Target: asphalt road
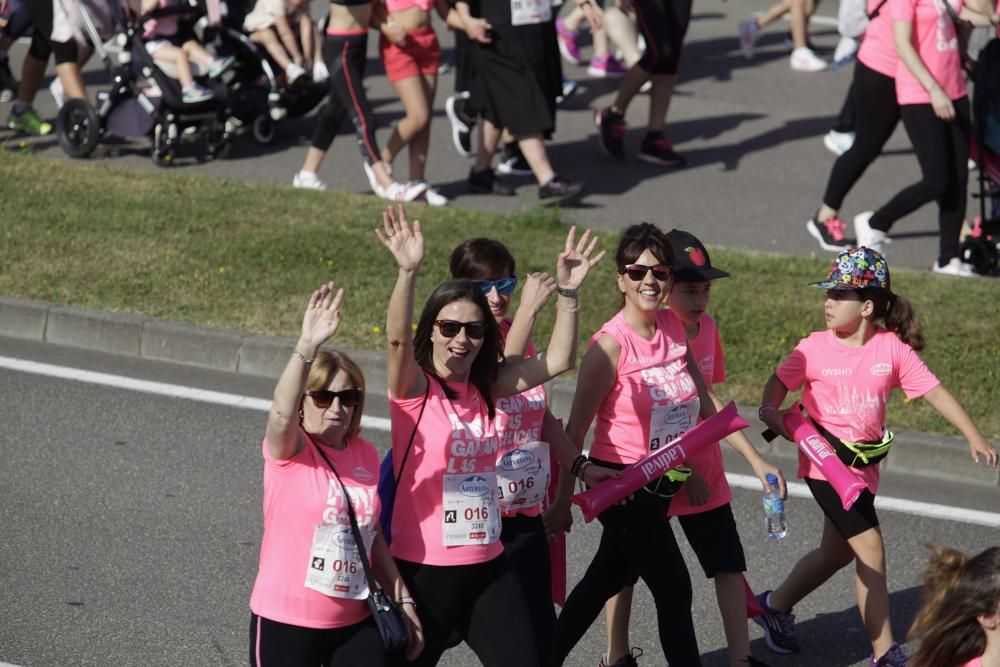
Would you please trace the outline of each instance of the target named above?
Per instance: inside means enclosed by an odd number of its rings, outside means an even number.
[[[235,408],[0,368],[0,451],[5,465],[0,466],[0,661],[21,665],[240,665],[247,661],[248,598],[255,574],[261,528],[261,438],[266,414],[258,409]],[[754,653],[776,666],[842,667],[867,664],[867,643],[855,605],[851,572],[843,571],[797,608],[804,654],[789,658],[769,656],[758,628],[751,626]],[[999,541],[998,529],[883,510],[894,628],[902,638],[919,604],[919,576],[926,559],[925,542],[947,544],[973,553]],[[0,338],[0,360],[20,359],[267,399],[273,387],[267,380]],[[793,498],[788,502],[789,536],[777,545],[763,541],[759,493],[734,488],[734,509],[748,558],[749,579],[757,591],[774,585],[818,540],[820,513],[811,500]],[[1000,506],[998,488],[893,476],[884,481],[882,495],[995,512]],[[714,595],[681,535],[694,586],[694,615],[705,666],[728,665]],[[633,614],[632,643],[646,650],[641,664],[662,664],[651,598],[640,585]],[[584,525],[578,513],[568,552],[570,585],[583,573],[599,538],[599,524]],[[603,649],[604,627],[599,621],[566,663],[592,666]],[[477,664],[471,653],[459,647],[442,664],[452,666]],[[368,415],[386,416],[385,399],[370,395]],[[365,434],[382,449],[387,447],[386,433],[368,428]],[[730,458],[726,468],[739,474],[747,469]],[[794,468],[787,459],[779,462],[790,475]]]
[[[746,61],[737,49],[736,22],[770,5],[770,0],[697,0],[671,115],[668,135],[689,160],[687,169],[669,171],[631,159],[619,165],[601,157],[596,146],[592,110],[609,105],[617,84],[612,80],[587,80],[585,67],[566,66],[566,75],[581,80],[581,90],[563,105],[550,154],[557,171],[588,181],[590,193],[579,208],[567,211],[566,220],[603,229],[618,229],[642,219],[694,231],[707,243],[788,254],[823,253],[805,231],[804,222],[818,207],[833,158],[820,141],[839,110],[853,69],[811,74],[791,72],[783,42],[787,24],[776,24],[761,36],[756,60]],[[284,123],[274,144],[259,147],[247,136],[237,142],[228,160],[199,165],[191,157],[170,171],[288,184],[302,162],[314,122],[312,116]],[[463,185],[470,165],[452,149],[443,100],[453,89],[453,74],[442,75],[432,127],[429,177],[457,206],[502,211],[525,210],[537,205],[536,188],[526,179],[515,198],[467,195]],[[847,199],[843,213],[848,222],[858,212],[879,207],[894,192],[920,178],[916,161],[900,126],[881,159],[874,164]],[[890,256],[894,264],[928,268],[936,255],[936,211],[929,205],[897,224]],[[368,191],[353,137],[342,133],[320,173],[332,186],[358,192]],[[387,138],[386,128],[402,116],[401,105],[384,76],[372,38],[366,87],[380,124],[379,140]],[[97,162],[154,171],[145,142],[103,148]],[[649,102],[641,95],[628,110],[626,144],[631,156],[637,151]],[[812,36],[828,59],[838,37],[829,20],[813,22]],[[54,137],[27,140],[31,148],[44,156],[64,157]],[[106,78],[94,61],[87,68],[87,80],[95,91]],[[43,115],[52,118],[56,112],[47,91],[38,96],[37,106]],[[19,151],[21,138],[0,129],[0,143]],[[438,26],[446,60],[451,58],[452,36]],[[19,43],[13,50],[15,72],[27,46]],[[823,4],[821,11],[834,16],[835,3]],[[397,164],[398,173],[406,177],[405,156]]]

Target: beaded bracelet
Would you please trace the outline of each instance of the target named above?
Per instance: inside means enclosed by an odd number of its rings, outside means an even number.
[[[570,467],[571,476],[578,477],[581,469],[584,463],[589,461],[588,457],[581,454],[576,457],[573,461]]]
[[[302,354],[297,350],[293,350],[292,356],[297,357],[306,365],[309,365],[313,363],[314,359],[308,359]]]

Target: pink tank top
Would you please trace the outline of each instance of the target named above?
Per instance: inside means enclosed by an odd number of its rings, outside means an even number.
[[[429,11],[434,5],[434,0],[386,0],[386,6],[389,13],[392,13],[404,10],[412,6],[416,6],[420,8],[424,11]]]
[[[364,620],[370,613],[365,599],[348,599],[324,594],[305,586],[310,569],[321,565],[312,561],[311,552],[317,525],[333,524],[348,528],[350,524],[342,488],[312,441],[307,440],[303,450],[288,460],[277,460],[270,456],[266,439],[263,444],[264,467],[263,488],[264,531],[262,537],[258,572],[250,600],[250,608],[257,615],[277,622],[309,628],[325,629],[349,626]],[[353,437],[345,449],[339,450],[324,446],[324,451],[347,487],[361,528],[371,530],[376,526],[380,508],[376,489],[379,471],[378,453],[371,443],[360,437]]]
[[[621,348],[615,382],[598,409],[594,437],[590,452],[594,458],[614,463],[631,464],[646,456],[650,451],[668,443],[695,424],[698,414],[698,393],[685,361],[687,346],[684,330],[679,320],[666,310],[657,312],[657,331],[649,342],[636,334],[624,319],[623,311],[607,322],[591,339],[591,346],[603,335],[613,336]]]

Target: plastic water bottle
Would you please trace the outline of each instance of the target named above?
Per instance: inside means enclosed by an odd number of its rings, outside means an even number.
[[[764,520],[767,540],[778,541],[784,538],[787,533],[784,506],[784,502],[780,495],[777,476],[769,473],[766,478],[771,490],[763,494]]]

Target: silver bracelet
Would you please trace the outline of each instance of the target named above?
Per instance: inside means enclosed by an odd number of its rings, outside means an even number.
[[[302,354],[297,350],[293,350],[292,356],[299,358],[306,366],[311,365],[314,361],[314,359],[308,359]]]

